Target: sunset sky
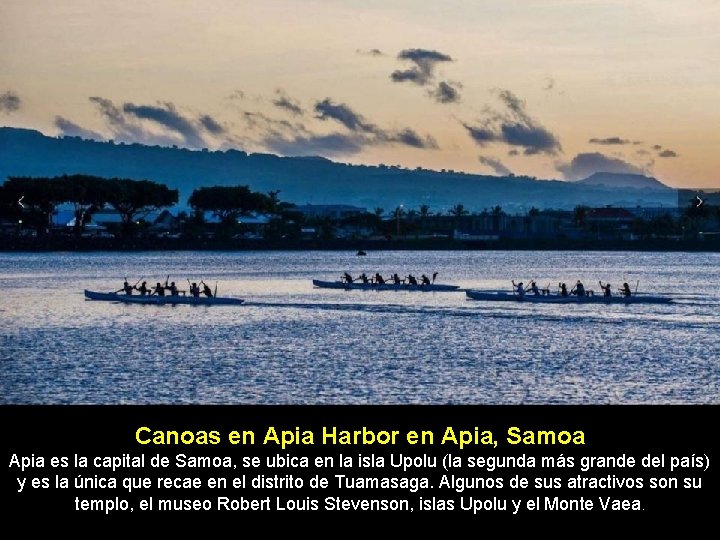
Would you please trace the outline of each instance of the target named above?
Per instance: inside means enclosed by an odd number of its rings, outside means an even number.
[[[503,174],[509,172],[547,178],[576,179],[600,170],[643,172],[674,186],[720,187],[720,3],[715,0],[537,0],[447,0],[429,3],[407,0],[266,0],[262,2],[229,0],[124,0],[0,0],[0,125],[33,128],[48,134],[214,149],[234,148],[287,155],[322,155],[337,161]]]

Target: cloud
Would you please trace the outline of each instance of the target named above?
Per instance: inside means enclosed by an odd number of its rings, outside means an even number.
[[[434,90],[429,90],[428,94],[440,103],[454,103],[460,101],[460,96],[459,89],[462,88],[461,83],[455,82],[449,82],[441,81]]]
[[[401,144],[417,148],[437,148],[437,144],[432,137],[422,137],[409,128],[395,133],[376,135],[371,135],[357,132],[343,133],[335,132],[327,134],[319,134],[310,132],[306,130],[299,131],[295,130],[285,133],[276,131],[265,135],[261,141],[262,145],[275,152],[285,155],[317,155],[332,156],[357,154],[366,147],[387,144]]]
[[[515,156],[519,155],[519,151],[515,149],[512,149],[508,151],[508,155],[511,156]]]
[[[365,50],[358,49],[357,48],[356,53],[363,55],[370,56],[385,56],[383,52],[380,50],[376,48],[371,48],[373,49]]]
[[[331,119],[339,122],[352,131],[359,131],[369,133],[374,133],[379,129],[375,125],[366,122],[362,116],[354,111],[348,106],[344,104],[334,104],[329,97],[325,99],[315,104],[314,108],[317,113],[317,118],[321,120],[326,120]]]
[[[488,157],[480,156],[478,158],[480,162],[484,165],[491,167],[498,175],[504,176],[508,176],[512,173],[503,163],[496,159]]]
[[[179,112],[171,102],[163,102],[156,105],[136,105],[132,103],[125,103],[122,109],[124,113],[131,115],[139,119],[147,120],[158,124],[179,135],[187,146],[197,148],[205,147],[206,143],[201,134],[198,126]]]
[[[554,155],[562,151],[560,143],[556,136],[531,117],[526,111],[525,102],[508,90],[500,90],[497,95],[507,110],[500,112],[491,109],[487,111],[488,117],[478,125],[473,125],[466,122],[461,122],[473,140],[480,146],[484,146],[489,143],[498,142],[517,147],[522,147],[524,155],[532,155],[543,153]]]
[[[555,85],[555,80],[551,77],[549,76],[545,78],[545,84],[542,89],[548,91],[553,89]]]
[[[655,150],[658,151],[660,151],[662,149],[662,145],[656,144],[651,147]]]
[[[274,119],[262,113],[247,111],[243,111],[243,119],[250,130],[276,132],[289,131],[304,131],[305,129],[303,125],[298,123],[294,124],[287,120],[280,120]]]
[[[0,95],[0,112],[8,114],[18,111],[21,107],[22,103],[21,99],[18,94],[12,91],[6,91]]]
[[[420,49],[416,48],[414,49],[406,49],[400,52],[397,57],[399,60],[411,62],[413,66],[405,70],[397,70],[391,73],[390,77],[393,82],[410,82],[422,86],[429,84],[434,78],[434,72],[435,68],[438,63],[454,61],[449,55],[434,50]]]
[[[541,153],[555,154],[559,150],[560,146],[558,141],[555,136],[544,128],[538,125],[518,123],[510,123],[501,125],[502,140],[512,146],[519,146],[524,147],[524,155],[533,155]]]
[[[311,132],[300,122],[293,122],[283,119],[276,119],[259,112],[244,111],[242,117],[249,131],[254,132],[256,136],[255,144],[274,152],[284,155],[323,155],[327,156],[350,155],[356,154],[361,151],[366,144],[365,136],[361,133],[339,133],[319,134]]]
[[[665,149],[658,154],[659,157],[666,158],[671,158],[678,157],[678,154],[674,151],[669,149]]]
[[[471,137],[478,145],[483,146],[488,143],[500,140],[498,133],[493,129],[480,126],[475,126],[462,122],[462,124],[468,131]]]
[[[334,103],[329,97],[315,104],[314,109],[317,114],[316,118],[324,121],[331,120],[338,122],[353,132],[366,135],[365,144],[397,143],[417,148],[433,149],[438,148],[437,142],[429,135],[423,137],[410,128],[403,128],[399,130],[385,130],[368,121],[360,114],[351,109],[348,105],[340,103]]]
[[[166,145],[167,146],[180,142],[175,138],[164,135],[160,135],[149,132],[143,128],[140,124],[125,116],[122,110],[114,104],[111,100],[97,96],[93,96],[88,99],[97,106],[99,112],[113,135],[114,139],[124,142]]]
[[[429,149],[437,149],[438,145],[434,138],[429,135],[423,137],[410,128],[405,128],[397,132],[384,133],[383,138],[389,142],[395,142],[416,148]]]
[[[226,128],[210,116],[206,114],[198,116],[198,121],[201,126],[208,132],[214,135],[221,135],[226,133]]]
[[[644,170],[621,159],[607,156],[597,152],[591,153],[582,153],[578,154],[568,163],[560,163],[556,164],[557,170],[561,172],[567,180],[575,180],[585,178],[597,172],[603,172],[623,174],[644,174]]]
[[[221,137],[224,142],[234,140],[222,124],[209,115],[201,114],[196,117],[179,111],[173,103],[161,102],[155,105],[142,105],[127,102],[120,106],[103,97],[94,96],[89,99],[97,108],[115,140],[123,142],[167,146],[177,145],[193,148],[203,148],[209,145],[202,133],[208,133],[215,137]]]
[[[242,90],[238,89],[236,89],[229,95],[228,95],[226,99],[233,100],[240,100],[245,99],[246,95]]]
[[[356,154],[362,150],[365,143],[364,139],[356,134],[331,133],[324,135],[317,134],[301,135],[286,135],[276,134],[265,137],[262,142],[269,150],[284,155],[296,156],[301,155],[322,155],[327,156],[350,155]]]
[[[329,133],[317,133],[301,122],[273,118],[260,112],[244,111],[242,117],[247,129],[255,138],[255,144],[284,155],[317,155],[332,156],[357,154],[366,147],[399,144],[415,148],[429,149],[438,147],[437,142],[429,135],[424,136],[409,128],[392,130],[382,129],[346,104],[334,102],[331,98],[326,98],[314,104],[315,118],[324,122],[331,122],[342,127],[345,131],[333,131]]]
[[[278,89],[276,92],[277,97],[272,101],[273,105],[279,108],[287,111],[294,115],[299,116],[303,115],[304,111],[298,102],[294,100],[285,94],[282,90]]]
[[[592,144],[607,145],[623,145],[630,144],[631,141],[615,136],[614,137],[602,138],[603,139],[595,138],[591,138],[588,142]]]
[[[106,137],[97,132],[84,128],[61,116],[56,116],[54,122],[55,126],[60,130],[62,136],[80,137],[84,139],[95,140],[101,141],[106,140]]]
[[[649,155],[650,153],[648,150],[644,149],[637,149],[635,153],[639,155]]]

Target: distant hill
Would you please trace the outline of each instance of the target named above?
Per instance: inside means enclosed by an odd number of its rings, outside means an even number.
[[[540,208],[571,209],[580,204],[592,206],[670,206],[676,204],[675,190],[658,189],[653,185],[620,186],[587,182],[568,182],[517,176],[502,177],[381,165],[374,166],[345,164],[318,157],[281,157],[273,154],[249,153],[240,150],[206,151],[84,140],[77,137],[50,137],[33,130],[0,127],[0,182],[9,176],[51,176],[77,173],[158,181],[180,190],[180,206],[186,206],[187,199],[194,189],[201,186],[246,184],[256,191],[280,190],[280,199],[300,204],[352,204],[372,210],[379,207],[389,212],[401,204],[408,210],[427,204],[433,212],[444,212],[459,202],[469,211],[479,211],[499,205],[508,212],[524,212],[534,206]]]
[[[575,183],[590,185],[605,186],[615,188],[655,189],[658,190],[669,190],[670,188],[655,178],[637,174],[625,174],[602,172],[598,172],[584,179],[578,181]]]

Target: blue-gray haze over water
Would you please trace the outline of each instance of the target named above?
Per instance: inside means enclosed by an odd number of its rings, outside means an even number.
[[[7,404],[406,404],[595,404],[720,403],[720,253],[687,253],[480,251],[384,251],[358,258],[354,252],[248,252],[0,253],[0,403]],[[311,279],[337,280],[344,271],[405,275],[438,272],[437,282],[469,288],[510,290],[510,280],[536,280],[542,286],[579,280],[598,291],[598,279],[619,286],[624,279],[641,291],[672,295],[674,302],[666,305],[546,305],[471,301],[461,292],[354,291],[313,289]],[[149,306],[84,300],[83,289],[106,291],[120,288],[125,277],[132,283],[141,278],[153,284],[168,277],[187,288],[187,279],[217,284],[219,295],[245,298],[241,306]]]

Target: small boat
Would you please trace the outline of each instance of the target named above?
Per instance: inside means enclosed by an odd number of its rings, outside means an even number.
[[[466,296],[470,299],[483,301],[506,302],[518,302],[546,304],[583,304],[587,303],[602,304],[662,304],[671,302],[673,300],[669,297],[641,294],[627,297],[623,296],[613,296],[607,297],[603,295],[573,296],[547,295],[542,295],[526,294],[522,296],[510,293],[494,291],[466,290]]]
[[[331,281],[313,280],[313,285],[318,288],[355,290],[353,289],[366,290],[384,290],[407,291],[433,291],[437,292],[448,291],[455,291],[459,289],[459,285],[439,284],[414,285],[403,283],[398,284],[392,283],[386,283],[382,284],[376,283],[350,283],[338,281]]]
[[[365,256],[368,254],[363,250],[358,250],[356,255],[359,256]]]
[[[103,293],[85,290],[85,297],[92,300],[98,300],[113,301],[131,304],[170,305],[238,305],[244,303],[243,299],[228,297],[207,297],[203,296],[199,297],[187,296],[182,295],[178,296],[134,295],[130,295],[114,293]]]

